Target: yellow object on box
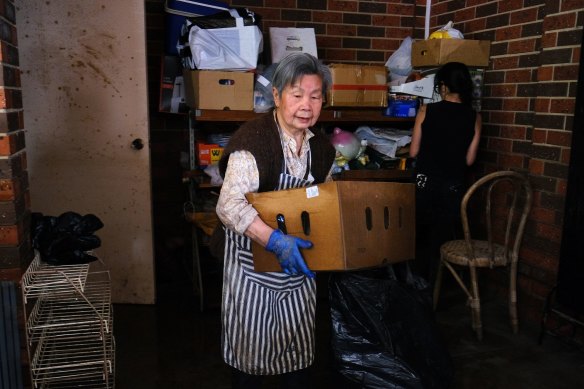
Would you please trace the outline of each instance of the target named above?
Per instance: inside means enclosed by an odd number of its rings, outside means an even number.
[[[452,38],[448,32],[447,31],[443,31],[439,30],[434,32],[427,38],[430,39],[450,39]]]
[[[248,72],[227,71],[205,70],[194,70],[184,69],[183,74],[185,88],[186,102],[188,106],[194,109],[227,110],[253,110],[254,106],[253,96],[254,86],[254,72]]]
[[[333,181],[323,184],[302,188],[278,191],[246,194],[247,199],[259,213],[261,219],[273,228],[277,228],[276,215],[283,215],[287,233],[311,241],[314,247],[301,251],[309,268],[316,271],[341,270],[348,270],[374,267],[413,259],[415,254],[415,186],[410,183],[355,181]],[[252,246],[255,271],[282,271],[275,255],[253,241]]]
[[[332,77],[332,84],[327,96],[327,105],[334,107],[386,107],[388,90],[387,79],[387,68],[384,66],[340,64],[329,64]]]
[[[490,50],[490,41],[482,40],[452,39],[430,39],[424,40],[414,41],[412,45],[412,59],[411,57],[412,66],[439,66],[448,62],[461,62],[468,66],[477,67],[488,67]]]

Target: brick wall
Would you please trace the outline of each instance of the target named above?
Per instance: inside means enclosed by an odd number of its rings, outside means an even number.
[[[26,160],[23,118],[22,96],[20,80],[14,5],[11,1],[0,1],[0,280],[19,281],[26,261],[32,257],[32,251],[29,238],[30,220],[29,213],[28,181],[26,171]]]
[[[534,206],[530,216],[522,250],[520,254],[519,281],[520,293],[537,308],[556,281],[570,152],[572,127],[584,20],[584,2],[576,0],[434,0],[431,12],[431,30],[452,20],[457,28],[469,39],[484,39],[492,41],[490,65],[486,73],[483,107],[484,130],[475,174],[502,169],[511,169],[527,173],[535,189]],[[423,19],[416,19],[416,37],[423,38]],[[425,13],[425,0],[417,0],[417,16]],[[505,288],[506,273],[501,272],[494,278]],[[525,313],[539,320],[540,309],[533,309]]]

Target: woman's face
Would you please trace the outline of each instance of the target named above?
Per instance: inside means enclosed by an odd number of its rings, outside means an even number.
[[[323,102],[322,89],[322,79],[316,75],[305,75],[300,78],[296,84],[287,86],[283,89],[281,97],[278,92],[274,87],[273,93],[280,126],[290,134],[296,134],[304,131],[315,124],[320,114]]]

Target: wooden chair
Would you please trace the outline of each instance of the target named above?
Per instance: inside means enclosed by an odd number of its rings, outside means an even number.
[[[467,295],[472,315],[472,326],[480,341],[482,338],[482,329],[479,292],[477,276],[477,268],[490,268],[502,266],[510,266],[509,305],[510,320],[514,334],[518,331],[517,301],[516,288],[518,255],[527,218],[532,202],[532,188],[527,178],[518,173],[510,171],[498,171],[487,175],[476,181],[467,191],[461,203],[461,217],[464,236],[464,240],[455,240],[444,243],[440,249],[441,258],[434,290],[434,308],[436,308],[441,285],[443,268],[447,268]],[[468,267],[470,275],[470,290],[455,269],[455,265]],[[468,213],[477,209],[484,213],[483,217],[472,218],[472,231],[470,226]]]

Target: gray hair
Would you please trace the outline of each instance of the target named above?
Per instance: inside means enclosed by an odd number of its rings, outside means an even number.
[[[322,81],[322,92],[324,97],[332,83],[332,76],[329,68],[312,55],[307,53],[291,53],[285,57],[279,62],[272,79],[272,84],[277,90],[280,96],[285,86],[294,85],[302,76],[309,75],[316,75],[320,77]]]

